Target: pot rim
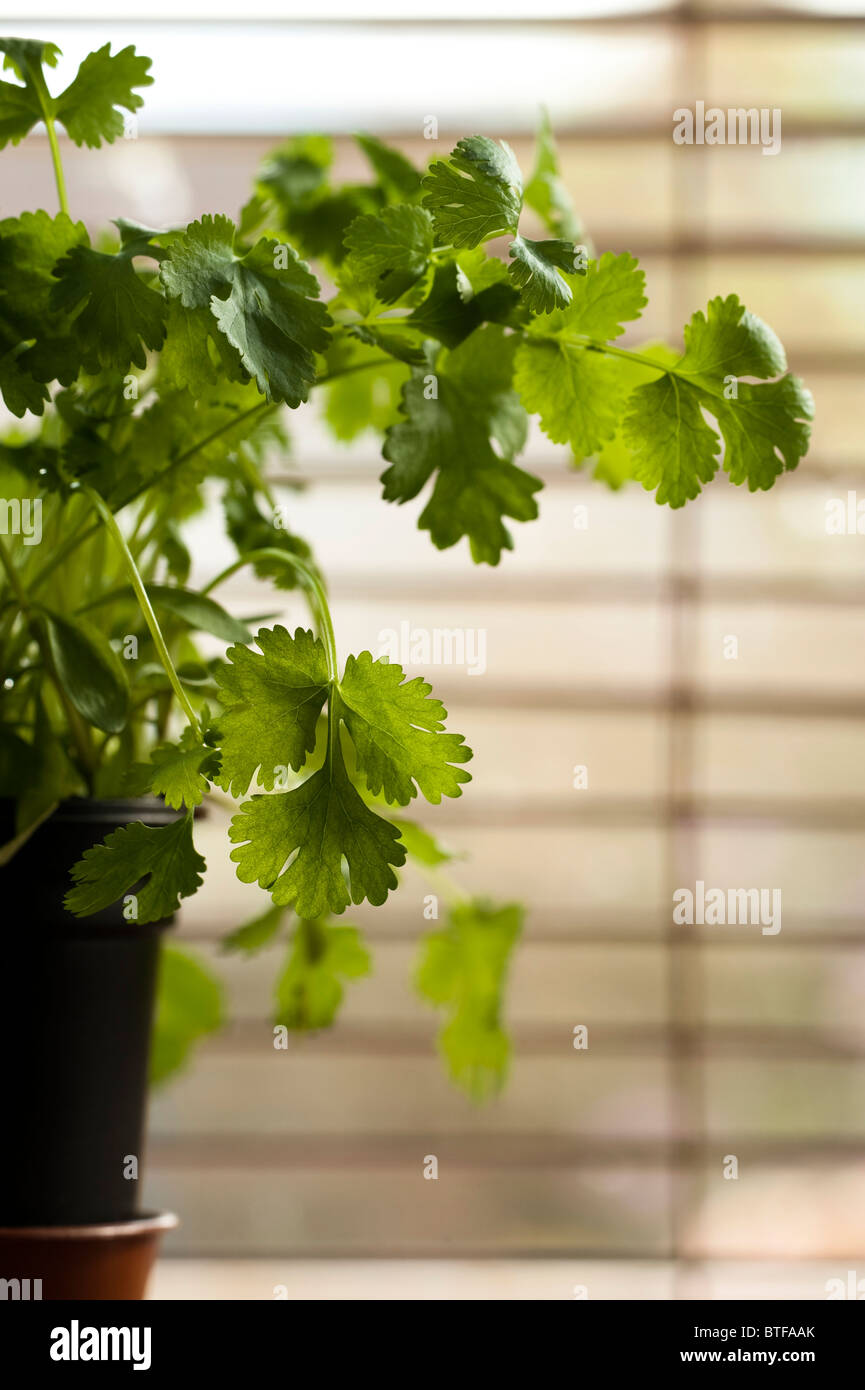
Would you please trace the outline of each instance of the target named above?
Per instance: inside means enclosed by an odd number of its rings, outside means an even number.
[[[150,822],[172,822],[180,818],[182,813],[167,806],[162,799],[150,794],[137,797],[74,797],[62,799],[44,823],[67,824],[120,821],[146,815]]]
[[[110,1240],[124,1237],[156,1234],[177,1228],[180,1223],[177,1215],[172,1212],[140,1214],[122,1221],[76,1225],[12,1227],[0,1227],[0,1240],[12,1238],[19,1240]]]

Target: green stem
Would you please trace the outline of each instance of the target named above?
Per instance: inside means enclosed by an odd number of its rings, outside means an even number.
[[[217,428],[183,452],[164,470],[152,481],[140,486],[133,495],[120,505],[127,505],[150,486],[160,483],[164,477],[227,432],[254,415],[263,414],[277,410],[282,403],[263,400]]]
[[[244,554],[215,577],[201,592],[205,596],[244,566],[264,560],[286,564],[298,573],[311,599],[310,606],[324,645],[328,670],[330,693],[328,701],[328,765],[332,771],[339,723],[337,704],[339,699],[339,664],[334,629],[324,586],[315,571],[297,556],[275,547],[264,547]]]
[[[202,736],[197,717],[181,684],[137,566],[125,539],[110,509],[100,495],[86,484],[81,490],[88,498],[122,553],[139,605],[152,637],[161,663],[190,725],[200,740]]]
[[[29,616],[31,612],[29,600],[4,542],[0,538],[0,563],[5,571],[11,588],[16,598],[20,610]]]
[[[319,377],[316,380],[315,385],[327,384],[342,377],[373,368],[379,368],[396,365],[405,365],[396,358],[383,353],[382,358],[350,365]]]
[[[138,557],[142,558],[146,550],[157,540],[159,532],[163,524],[163,517],[159,508],[157,506],[143,537],[138,536],[134,538],[136,542]]]
[[[675,366],[664,365],[638,352],[618,347],[592,339],[586,335],[579,335],[567,337],[557,337],[553,335],[547,335],[544,341],[550,341],[619,357],[639,363],[662,375],[678,376],[685,381],[689,378],[683,373],[677,372]]]
[[[170,474],[228,431],[255,414],[276,410],[281,403],[261,401],[237,417],[225,423],[183,452],[158,474],[140,485],[112,510],[118,513],[152,487],[159,487]],[[95,523],[83,531],[70,537],[32,579],[32,588],[36,588],[79,546],[91,538],[99,530],[99,524]],[[355,365],[318,378],[315,384],[323,384],[354,371],[365,370],[372,367],[392,365],[398,360],[383,354],[381,360]]]
[[[324,926],[319,920],[311,919],[297,918],[297,929],[298,933],[304,941],[308,957],[312,962],[316,962],[324,955],[327,945],[327,938]]]
[[[46,124],[52,159],[60,209],[64,214],[69,215],[69,209],[63,169],[55,125],[53,119],[46,118]]]
[[[263,547],[243,554],[234,562],[223,570],[201,590],[202,595],[207,595],[245,566],[262,561],[273,561],[286,564],[297,572],[314,600],[313,613],[320,627],[328,665],[329,679],[335,684],[339,681],[338,660],[334,629],[325,590],[317,573],[301,558],[287,551],[272,547]]]
[[[143,526],[148,515],[148,508],[144,505],[140,511],[129,537],[130,548],[137,542]],[[142,544],[142,549],[147,545],[147,539]]]
[[[0,868],[10,862],[19,849],[23,846],[50,815],[56,810],[59,803],[55,801],[45,808],[35,820],[11,840],[0,846]]]
[[[30,69],[34,87],[37,94],[44,123],[47,131],[59,203],[61,211],[68,216],[69,210],[63,168],[53,111],[53,103],[41,70]]]
[[[96,533],[99,527],[99,523],[91,524],[83,534],[81,528],[86,518],[86,512],[73,529],[72,533],[62,545],[54,551],[50,559],[32,577],[30,584],[31,592],[35,591],[63,561],[82,543]]]
[[[220,426],[181,454],[158,474],[140,485],[114,508],[118,513],[152,487],[159,487],[172,472],[226,432],[256,413],[278,408],[278,403],[262,401],[240,415]],[[34,588],[42,583],[70,553],[98,532],[99,526],[98,521],[78,535],[72,535],[33,579]]]

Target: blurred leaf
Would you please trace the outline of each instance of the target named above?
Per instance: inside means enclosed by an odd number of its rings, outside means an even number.
[[[0,797],[15,798],[22,794],[30,774],[32,750],[29,744],[7,727],[0,723]]]
[[[327,182],[327,171],[333,159],[332,143],[327,136],[299,136],[270,154],[259,169],[257,182],[282,208],[289,209],[319,190]]]
[[[234,481],[227,491],[223,502],[226,520],[226,529],[239,554],[244,554],[257,549],[277,548],[306,560],[312,560],[312,550],[306,542],[283,527],[279,527],[259,511],[253,491],[244,485]],[[271,580],[276,588],[284,590],[294,589],[299,583],[298,574],[292,565],[273,560],[257,560],[252,568],[257,577]]]
[[[221,949],[226,953],[242,953],[248,955],[255,955],[275,938],[288,915],[287,911],[284,907],[273,905],[260,915],[238,927],[223,940]]]
[[[393,824],[398,828],[409,857],[428,867],[434,867],[453,860],[455,856],[443,847],[437,839],[428,831],[414,822],[400,818],[393,818]]]
[[[152,1084],[160,1084],[183,1067],[194,1044],[220,1028],[224,1021],[224,994],[222,984],[193,956],[172,946],[163,945],[161,952],[156,1012],[150,1062],[150,1079]]]
[[[16,830],[20,832],[39,820],[47,810],[66,797],[87,794],[87,790],[80,776],[73,767],[53,729],[46,713],[41,697],[37,697],[33,742],[28,751],[26,782],[19,788],[16,818]]]
[[[357,928],[350,926],[333,926],[324,921],[298,919],[287,962],[277,982],[278,1023],[292,1030],[302,1031],[327,1027],[333,1023],[344,993],[342,981],[359,978],[370,973],[370,959]]]
[[[328,367],[337,373],[341,368],[358,366],[361,370],[349,370],[325,385],[325,419],[336,438],[345,442],[353,440],[366,430],[371,429],[382,433],[400,420],[401,388],[410,376],[408,367],[397,361],[385,361],[379,366],[375,365],[380,358],[380,351],[362,342],[344,337],[328,356]]]
[[[584,239],[584,232],[569,193],[561,178],[557,151],[548,112],[544,108],[537,138],[535,168],[524,190],[524,204],[537,213],[549,231],[556,237],[579,243]]]
[[[181,535],[179,527],[172,521],[168,521],[162,530],[160,546],[162,556],[165,561],[168,572],[178,585],[183,586],[187,583],[191,569],[192,557]]]
[[[385,144],[374,136],[358,133],[355,137],[356,142],[365,155],[382,185],[388,190],[392,190],[398,199],[411,201],[420,195],[422,176],[407,157],[398,150]]]
[[[510,957],[523,926],[523,907],[517,903],[498,907],[481,899],[462,902],[451,910],[447,927],[426,937],[414,980],[421,997],[445,1012],[447,1019],[439,1034],[439,1045],[455,1082],[479,1101],[500,1089],[506,1077],[510,1054],[510,1041],[502,1026],[503,999]]]

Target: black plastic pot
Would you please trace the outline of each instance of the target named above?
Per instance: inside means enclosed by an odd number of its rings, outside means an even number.
[[[81,921],[68,914],[61,904],[70,885],[69,870],[83,852],[113,830],[137,819],[156,826],[177,818],[158,801],[90,801],[77,799],[63,803],[0,872],[0,974],[0,1227],[79,1225],[128,1221],[137,1212],[140,1181],[129,1176],[135,1165],[141,1174],[148,1061],[161,931],[169,922],[141,926],[123,919],[122,902]],[[0,844],[12,837],[11,806],[0,806]]]

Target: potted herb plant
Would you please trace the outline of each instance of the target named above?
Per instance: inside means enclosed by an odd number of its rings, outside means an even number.
[[[338,439],[372,428],[383,434],[383,500],[402,504],[427,491],[418,526],[440,550],[467,542],[475,563],[496,565],[513,543],[507,523],[534,520],[542,483],[518,464],[531,417],[613,488],[635,479],[672,508],[696,497],[722,466],[732,482],[767,489],[806,452],[812,406],[774,334],[732,295],[695,314],[684,330],[684,353],[656,343],[634,352],[615,343],[646,305],[643,274],[630,254],[590,256],[559,172],[547,123],[527,182],[506,143],[471,135],[423,171],[372,137],[357,136],[370,168],[366,183],[334,184],[328,139],[294,138],[266,162],[236,222],[221,213],[163,231],[121,218],[94,243],[66,193],[58,131],[91,148],[116,139],[150,81],[148,60],[130,48],[89,53],[65,91],[51,91],[58,48],[42,41],[0,39],[7,77],[0,85],[0,147],[45,124],[60,206],[0,219],[0,392],[11,420],[0,442],[0,769],[5,994],[0,1034],[7,1063],[6,1141],[0,1150],[0,1245],[9,1278],[50,1269],[49,1295],[139,1294],[163,1219],[141,1217],[134,1200],[162,932],[207,868],[195,845],[196,817],[213,794],[237,801],[229,832],[238,876],[271,895],[263,914],[231,935],[229,948],[251,951],[282,934],[289,954],[279,985],[280,1022],[293,1029],[331,1023],[346,981],[369,968],[360,935],[339,920],[350,903],[384,903],[408,855],[433,866],[446,857],[431,835],[403,815],[411,800],[461,796],[471,753],[427,683],[365,650],[339,663],[324,579],[307,544],[290,530],[266,477],[266,458],[284,444],[287,417],[316,394]],[[477,1094],[501,1082],[509,1053],[500,1004],[509,954],[521,930],[520,907],[463,899],[427,940],[416,984],[445,1017],[439,1042],[456,1080]],[[165,1075],[220,1017],[218,987],[190,956],[164,951],[154,1074]],[[219,602],[220,586],[244,566],[279,590],[299,588],[310,604],[309,628],[251,627]],[[184,527],[217,489],[236,560],[203,588],[194,589]],[[203,633],[222,645],[215,659],[202,648]]]

